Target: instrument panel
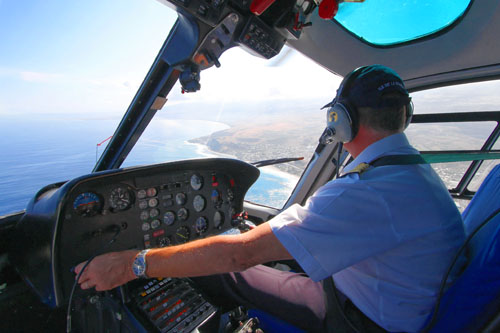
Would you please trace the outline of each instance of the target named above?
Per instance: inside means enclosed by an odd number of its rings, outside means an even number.
[[[18,230],[34,240],[20,250],[20,261],[25,263],[25,276],[35,288],[47,297],[53,297],[58,305],[66,302],[74,280],[73,267],[95,255],[114,251],[171,246],[221,233],[233,227],[232,220],[242,212],[244,195],[260,173],[255,167],[241,161],[228,159],[200,159],[133,168],[99,172],[78,178],[45,193],[40,193],[32,200]],[[50,235],[37,234],[44,224],[53,223]],[[34,264],[29,261],[38,257],[37,266],[43,265],[45,269],[29,270]],[[50,257],[45,256],[50,247]],[[47,221],[47,216],[53,217]]]
[[[185,243],[191,240],[217,233],[226,227],[231,227],[232,217],[237,214],[238,206],[235,202],[234,191],[237,190],[235,182],[231,175],[215,171],[193,170],[187,170],[164,175],[155,182],[143,182],[139,179],[129,179],[117,183],[92,186],[91,190],[82,189],[81,193],[76,192],[71,196],[66,208],[66,221],[75,225],[79,224],[83,226],[98,225],[120,222],[119,226],[126,222],[126,229],[133,228],[135,233],[142,235],[142,244],[137,246],[145,248],[160,247]],[[111,222],[102,223],[103,218]]]

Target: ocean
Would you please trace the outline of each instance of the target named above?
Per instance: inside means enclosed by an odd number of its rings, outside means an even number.
[[[102,117],[74,117],[70,119],[60,115],[37,115],[19,118],[1,115],[0,130],[2,137],[0,148],[0,216],[25,209],[29,201],[42,187],[56,182],[68,180],[91,172],[106,143],[99,147],[96,145],[114,133],[119,120]],[[207,135],[218,130],[229,128],[226,124],[210,121],[192,120],[154,119],[125,161],[123,167],[202,157],[226,157],[209,150],[203,145],[188,143],[189,139]],[[247,193],[246,200],[278,208],[282,207],[296,183],[297,178],[271,167],[264,167],[258,180]]]

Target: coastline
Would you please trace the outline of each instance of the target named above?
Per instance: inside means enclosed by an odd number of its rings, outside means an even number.
[[[299,177],[285,172],[273,166],[266,166],[259,169],[261,173],[258,179],[251,187],[245,196],[245,200],[270,207],[281,208],[283,207],[297,183],[299,179]],[[212,157],[231,158],[235,159],[235,155],[220,153],[210,150],[209,147],[203,144],[185,141],[184,144],[189,145],[194,145],[196,153],[199,157],[208,158]]]
[[[233,155],[216,152],[212,150],[206,145],[198,143],[193,143],[186,140],[183,144],[190,145],[194,145],[196,153],[204,157],[214,157],[229,158],[238,159]],[[279,169],[272,165],[270,166],[266,166],[258,169],[263,173],[269,174],[286,180],[296,185],[300,177],[290,174]]]

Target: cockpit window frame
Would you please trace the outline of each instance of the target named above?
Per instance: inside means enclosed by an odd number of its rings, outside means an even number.
[[[468,188],[470,184],[484,160],[480,159],[475,160],[471,160],[466,156],[481,153],[490,154],[488,153],[497,154],[499,152],[493,149],[500,136],[500,111],[469,111],[467,112],[439,113],[423,114],[413,115],[412,124],[419,124],[432,123],[436,124],[441,123],[478,122],[495,122],[496,124],[486,138],[480,150],[443,151],[445,150],[420,151],[424,155],[432,155],[436,156],[443,155],[456,155],[455,160],[450,160],[451,163],[458,162],[469,162],[469,165],[458,183],[452,188],[448,188],[452,198],[470,200],[476,192]]]

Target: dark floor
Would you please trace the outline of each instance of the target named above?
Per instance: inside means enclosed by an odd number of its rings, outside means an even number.
[[[66,326],[65,309],[52,309],[40,302],[39,298],[21,281],[9,284],[5,287],[5,280],[0,283],[3,287],[0,292],[0,332],[65,332]]]

